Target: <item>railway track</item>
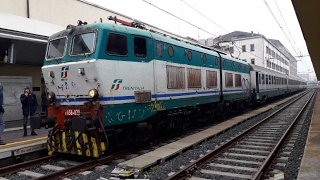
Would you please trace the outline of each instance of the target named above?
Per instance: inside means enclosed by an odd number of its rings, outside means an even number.
[[[170,176],[167,180],[186,179],[197,179],[201,178],[206,179],[260,179],[269,173],[269,169],[272,165],[280,149],[284,143],[295,123],[305,109],[315,93],[315,91],[312,91],[300,98],[288,104],[267,117],[241,134],[237,135],[202,157]],[[284,122],[284,117],[286,117]]]
[[[99,179],[101,176],[108,178],[112,176],[112,171],[116,168],[118,163],[122,161],[122,158],[127,157],[126,159],[138,156],[133,153],[140,154],[138,151],[145,149],[143,153],[150,151],[155,148],[154,146],[166,140],[162,139],[164,138],[155,140],[155,142],[146,144],[139,146],[134,147],[125,151],[118,152],[101,158],[87,161],[83,163],[75,162],[70,162],[66,164],[64,161],[60,162],[59,158],[62,158],[57,154],[55,158],[52,157],[51,159],[47,157],[41,160],[34,160],[34,162],[27,162],[24,164],[18,164],[15,168],[15,165],[6,168],[6,172],[2,167],[0,170],[0,177],[6,174],[17,172],[19,172],[19,176],[24,175],[30,176],[30,174],[33,174],[32,178],[39,179],[58,179],[69,178],[74,179],[72,175],[83,174],[82,178],[86,178],[85,175],[90,173],[93,174],[100,174],[95,177],[95,179]],[[124,171],[120,173],[127,173],[126,176],[129,177],[133,177],[134,171]],[[232,150],[235,155],[239,151],[244,154],[246,153],[241,152],[241,148],[235,147]],[[270,142],[266,138],[259,143],[268,143]],[[104,173],[97,173],[95,172],[103,170]],[[275,126],[272,130],[279,131]],[[190,176],[190,168],[187,174],[187,176]],[[246,150],[243,152],[249,152],[254,154],[255,153]],[[273,133],[270,128],[269,131],[265,132]],[[217,162],[213,162],[218,166],[218,160]],[[109,164],[106,166],[100,166],[104,164]],[[226,168],[220,165],[219,169],[220,168]],[[168,135],[167,139],[171,139]],[[264,150],[260,150],[262,154]],[[251,166],[243,166],[249,168]],[[44,173],[36,173],[40,171]],[[172,179],[176,179],[173,175]],[[12,176],[16,179],[17,176]],[[195,170],[199,170],[196,167]],[[31,172],[35,170],[35,173]],[[75,177],[76,180],[79,177]],[[92,175],[90,176],[92,179]],[[31,167],[36,166],[38,167]]]

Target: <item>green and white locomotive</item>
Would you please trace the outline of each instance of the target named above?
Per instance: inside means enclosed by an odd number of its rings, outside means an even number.
[[[38,117],[34,117],[35,121],[32,126],[36,128],[45,127],[53,127],[48,136],[48,152],[60,152],[95,157],[101,156],[111,147],[121,147],[129,141],[133,142],[145,139],[147,135],[154,134],[162,130],[167,129],[186,126],[195,120],[212,118],[217,112],[224,113],[232,109],[241,109],[256,101],[266,100],[268,94],[259,95],[259,78],[261,78],[262,69],[256,70],[246,62],[226,55],[195,43],[186,42],[151,30],[142,29],[138,23],[128,23],[112,18],[116,21],[123,24],[103,23],[86,24],[79,21],[77,26],[70,25],[64,30],[49,37],[43,68],[42,69],[51,105],[48,109],[48,114]],[[282,92],[288,93],[288,85],[287,89]],[[265,90],[269,87],[265,85]]]

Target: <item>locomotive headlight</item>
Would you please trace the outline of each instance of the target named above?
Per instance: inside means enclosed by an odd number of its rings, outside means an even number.
[[[55,99],[55,93],[51,91],[52,92],[48,92],[47,97],[52,103]]]
[[[88,91],[88,95],[92,98],[97,98],[98,96],[98,91],[96,89],[92,89]]]

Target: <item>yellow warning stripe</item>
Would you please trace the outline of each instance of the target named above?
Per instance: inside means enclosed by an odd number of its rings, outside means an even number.
[[[17,142],[9,143],[8,143],[5,145],[1,145],[1,148],[6,146],[17,145],[15,144],[20,144],[28,142],[36,141],[43,140],[47,139],[47,136],[42,137],[38,138],[27,140]]]

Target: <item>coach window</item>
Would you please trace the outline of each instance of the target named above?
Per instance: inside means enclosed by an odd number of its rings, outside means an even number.
[[[169,46],[168,49],[168,54],[171,58],[174,54],[174,50],[172,46]]]
[[[138,37],[135,37],[134,40],[134,53],[136,57],[146,58],[145,57],[147,56],[147,52],[146,39]]]
[[[235,87],[241,87],[242,83],[241,85],[241,74],[235,74]]]
[[[233,87],[233,74],[231,73],[227,73],[226,71],[225,76],[225,86],[228,87]]]
[[[223,59],[223,67],[227,66],[226,65],[226,61],[227,60]]]
[[[268,77],[268,75],[266,75],[266,84],[269,84]]]
[[[239,71],[240,70],[242,66],[243,65],[239,63],[238,66]]]
[[[258,74],[258,81],[260,85],[261,83],[261,74]]]
[[[262,84],[265,84],[264,75],[263,73],[262,76]]]
[[[127,37],[124,35],[117,34],[113,33],[109,33],[108,37],[106,53],[109,55],[124,56],[126,56],[128,54]]]

